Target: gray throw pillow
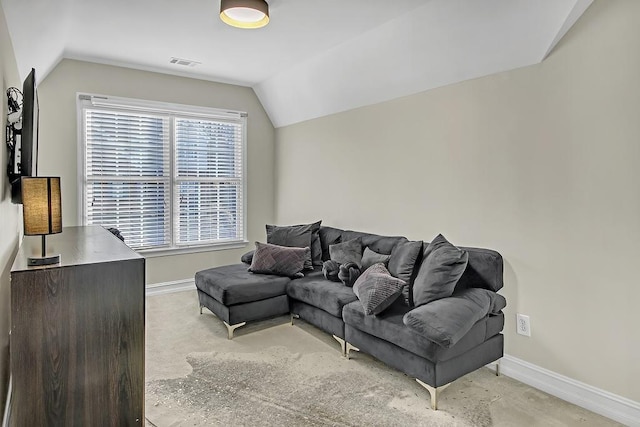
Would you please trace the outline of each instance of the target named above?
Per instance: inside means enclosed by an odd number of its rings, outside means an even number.
[[[311,246],[311,264],[317,266],[322,266],[322,251],[319,233],[322,221],[318,221],[310,224],[291,225],[287,226],[266,225],[267,239],[268,243],[292,247],[302,247]],[[303,242],[300,242],[300,235],[307,231],[311,231],[311,239],[310,244],[302,246]]]
[[[464,272],[466,268],[468,260],[468,253],[456,247],[450,243],[440,234],[425,248],[423,255],[423,260],[416,278],[413,285],[413,299],[415,306],[420,306],[439,299],[452,296],[456,284]]]
[[[404,304],[410,307],[414,307],[411,287],[413,283],[414,273],[421,254],[423,245],[422,241],[405,241],[396,245],[392,250],[388,265],[388,268],[391,275],[405,281],[407,284],[403,291],[403,298]]]
[[[292,277],[303,277],[302,271],[304,268],[305,260],[309,257],[310,251],[309,247],[304,248],[288,247],[265,243],[255,242],[256,248],[249,271],[254,273],[265,274],[271,274]]]
[[[361,266],[362,256],[362,247],[360,238],[356,238],[345,242],[332,245],[329,245],[330,259],[339,263],[340,264],[345,264],[351,262],[355,263],[359,267]]]
[[[361,266],[362,270],[365,270],[371,266],[377,263],[383,263],[386,267],[390,259],[391,255],[387,255],[378,253],[366,247],[363,253]]]
[[[377,315],[381,313],[393,303],[401,294],[402,290],[406,283],[402,280],[394,277],[390,275],[388,270],[381,264],[375,264],[362,273],[354,283],[353,290],[363,307],[365,314],[370,315]]]
[[[312,244],[312,224],[307,225],[297,226],[282,226],[266,225],[267,243],[281,246],[302,248],[307,247],[311,248]],[[313,266],[311,251],[308,259],[305,263],[305,269],[312,270]]]

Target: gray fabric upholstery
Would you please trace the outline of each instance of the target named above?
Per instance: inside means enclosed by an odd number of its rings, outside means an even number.
[[[505,297],[492,291],[490,291],[490,292],[492,296],[491,306],[488,313],[493,315],[498,314],[506,307],[507,303]]]
[[[373,356],[379,360],[411,377],[416,378],[434,387],[439,387],[447,384],[466,374],[482,367],[502,357],[503,353],[503,335],[498,334],[463,353],[449,359],[437,362],[427,360],[388,341],[376,337],[354,328],[346,323],[345,328],[345,339],[361,351]]]
[[[266,229],[267,242],[276,245],[294,247],[311,247],[311,235],[313,231],[313,224],[285,226],[280,226],[267,224],[265,227]]]
[[[422,241],[410,241],[403,239],[393,249],[388,265],[388,269],[392,276],[399,278],[405,281],[406,285],[402,292],[404,303],[408,306],[413,306],[412,284],[416,276],[422,253]]]
[[[225,305],[232,305],[270,298],[275,296],[286,295],[285,287],[292,279],[281,276],[256,274],[248,272],[245,264],[230,265],[218,267],[200,271],[195,274],[195,284],[198,289]]]
[[[456,247],[447,241],[445,237],[440,234],[424,249],[422,262],[413,284],[413,303],[418,306],[443,298],[451,296],[458,281],[466,269],[468,258],[467,252]]]
[[[400,236],[384,236],[356,231],[347,230],[342,232],[342,242],[356,238],[360,238],[363,247],[367,247],[376,252],[383,254],[390,254],[395,246],[399,243],[408,239]]]
[[[321,246],[322,256],[322,260],[325,261],[330,259],[329,248],[330,245],[336,244],[341,242],[342,234],[342,230],[336,229],[337,228],[322,226],[319,232]]]
[[[322,251],[319,234],[322,220],[314,223],[284,226],[266,225],[267,242],[284,246],[292,246],[301,247],[310,246],[311,250],[312,262],[314,266],[318,266],[322,265]],[[311,240],[307,246],[306,239],[302,239],[301,235],[306,231],[311,231]]]
[[[344,338],[344,323],[342,319],[334,316],[321,309],[296,300],[290,300],[290,312],[297,315],[302,319],[311,324],[332,335],[335,335],[341,338]]]
[[[360,238],[356,238],[348,241],[344,241],[341,243],[330,245],[329,249],[330,255],[330,259],[339,263],[339,264],[354,263],[360,268],[362,257],[362,246]]]
[[[486,316],[494,306],[496,300],[500,299],[496,293],[485,289],[470,288],[450,297],[439,299],[413,309],[404,315],[403,323],[420,335],[444,347],[449,348],[454,345],[472,328],[475,323]]]
[[[305,267],[305,263],[310,259],[310,248],[306,247],[302,248],[298,247],[288,247],[265,243],[255,242],[256,248],[249,271],[255,273],[281,275],[291,277],[303,277],[302,271]]]
[[[381,263],[387,266],[390,259],[390,254],[381,254],[376,252],[367,247],[366,246],[363,252],[362,261],[361,265],[362,271],[364,271],[373,265],[379,263]]]
[[[489,315],[487,319],[487,323],[486,340],[500,333],[504,328],[504,315],[501,311],[500,313]]]
[[[381,313],[391,305],[400,295],[403,288],[406,284],[403,280],[391,276],[383,263],[378,263],[369,268],[358,278],[353,286],[354,293],[361,303],[365,314],[370,315],[376,315]]]
[[[503,258],[499,253],[493,250],[480,248],[460,247],[466,251],[469,257],[466,269],[456,286],[456,291],[472,287],[489,289],[498,292],[503,286]]]
[[[246,253],[241,256],[241,262],[242,262],[249,265],[251,264],[255,250],[252,250]]]
[[[406,241],[406,237],[396,236],[382,236],[374,234],[348,230],[341,230],[336,228],[323,226],[320,230],[320,238],[323,255],[323,260],[329,259],[329,247],[330,245],[351,240],[355,238],[360,238],[363,248],[368,247],[377,253],[389,255],[395,246],[402,241]]]
[[[341,283],[327,281],[320,273],[308,275],[304,278],[296,279],[290,282],[286,289],[287,294],[293,299],[304,302],[312,306],[319,308],[336,317],[341,318],[343,306],[357,299],[352,289],[345,286]]]
[[[399,243],[393,250],[388,265],[389,272],[395,277],[399,278],[408,283],[411,281],[411,278],[422,248],[422,241],[406,241]]]
[[[335,282],[341,282],[338,276],[340,268],[340,264],[335,261],[329,260],[324,262],[322,268],[323,276],[328,280]]]
[[[499,316],[492,318],[486,317],[475,323],[469,332],[454,346],[447,348],[441,346],[410,329],[403,322],[403,316],[412,309],[405,306],[398,300],[379,316],[367,316],[359,302],[350,303],[343,308],[343,319],[345,324],[383,340],[388,341],[401,348],[434,362],[444,361],[463,353],[478,345],[487,339],[487,330],[490,319],[492,324],[499,324],[501,320]]]
[[[229,306],[226,306],[202,291],[198,290],[198,296],[200,305],[205,307],[215,314],[217,317],[231,325],[239,323],[265,319],[276,316],[282,315],[288,313],[289,309],[288,299],[286,295],[282,295],[262,300]]]

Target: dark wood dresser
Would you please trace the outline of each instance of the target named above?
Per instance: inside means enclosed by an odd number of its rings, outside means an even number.
[[[11,271],[11,335],[10,342],[11,396],[9,424],[13,426],[127,426],[144,425],[145,272],[145,260],[104,228],[96,226],[66,227],[61,234],[47,236],[47,253],[61,253],[61,262],[52,266],[27,267],[27,256],[40,255],[40,238],[28,238],[23,241]]]

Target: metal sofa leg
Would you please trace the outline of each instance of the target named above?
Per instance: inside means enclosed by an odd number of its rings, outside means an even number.
[[[496,361],[496,365],[495,372],[496,376],[500,376],[501,375],[500,366],[500,360],[498,360]]]
[[[203,305],[200,305],[199,308],[199,312],[201,316],[202,314]]]
[[[350,357],[350,351],[355,351],[359,352],[361,350],[348,342],[346,342],[345,356],[349,361]]]
[[[228,339],[232,341],[233,337],[234,330],[247,324],[245,323],[247,322],[242,322],[237,324],[231,325],[230,326],[227,322],[223,321],[223,322],[226,327],[228,331]]]
[[[433,387],[425,383],[418,379],[416,379],[417,382],[426,389],[427,389],[430,395],[431,401],[431,407],[433,410],[437,410],[438,398],[440,393],[451,384],[451,383],[438,387]]]
[[[346,341],[343,339],[335,335],[332,335],[334,339],[338,341],[340,344],[341,348],[341,352],[342,356],[346,356]]]
[[[294,319],[299,319],[299,315],[297,314],[291,313],[291,324],[293,327],[294,323]]]

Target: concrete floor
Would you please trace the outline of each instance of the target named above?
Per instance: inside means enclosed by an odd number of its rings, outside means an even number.
[[[236,330],[234,340],[226,340],[227,332],[222,322],[206,309],[199,315],[196,291],[188,291],[147,297],[146,350],[146,404],[147,426],[266,425],[380,425],[504,426],[614,426],[619,424],[506,377],[496,377],[491,370],[484,368],[459,379],[441,394],[439,410],[435,412],[428,408],[429,394],[411,378],[364,354],[357,354],[349,361],[340,356],[338,344],[331,336],[300,320],[292,327],[287,316],[250,324]],[[309,409],[308,400],[314,400],[313,410]],[[323,407],[335,408],[329,415]],[[241,378],[239,373],[254,372]]]

